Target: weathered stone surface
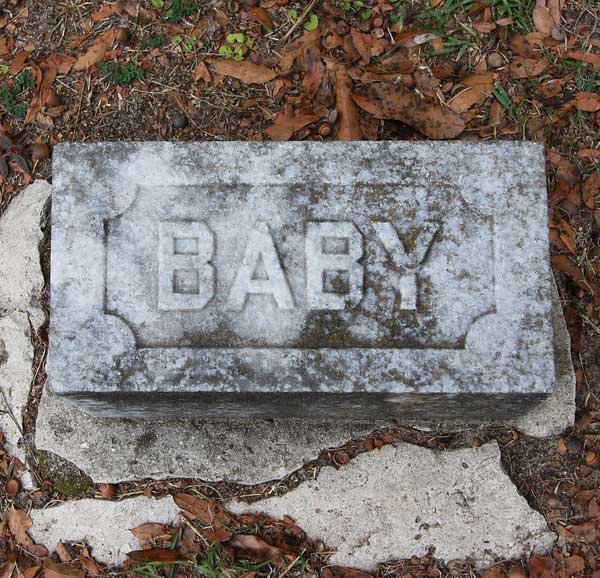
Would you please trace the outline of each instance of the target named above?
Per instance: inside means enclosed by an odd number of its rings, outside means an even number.
[[[33,524],[29,532],[36,543],[44,544],[51,552],[59,542],[85,542],[92,547],[92,554],[98,561],[111,565],[121,564],[126,558],[126,554],[141,547],[140,541],[129,531],[146,522],[165,524],[175,523],[179,515],[179,509],[170,497],[158,500],[144,497],[137,497],[118,502],[90,499],[66,502],[59,506],[40,510],[31,510],[30,514]]]
[[[517,558],[532,552],[546,552],[557,537],[548,529],[542,515],[530,509],[502,469],[498,444],[492,443],[479,448],[439,452],[412,445],[385,446],[382,450],[361,454],[340,470],[329,467],[323,468],[316,480],[307,482],[285,495],[253,503],[234,502],[228,506],[234,513],[263,512],[278,519],[288,515],[314,539],[320,539],[335,552],[331,560],[332,564],[355,567],[370,571],[379,563],[424,554],[433,546],[435,557],[446,560],[471,558],[481,566],[498,559]]]
[[[541,146],[529,143],[387,143],[194,143],[118,143],[62,145],[55,150],[52,277],[51,387],[98,414],[137,417],[264,416],[432,417],[513,416],[553,391],[553,364],[544,159]]]
[[[50,194],[50,185],[44,181],[36,181],[13,200],[0,220],[0,429],[7,435],[7,450],[24,462],[25,450],[20,444],[23,412],[27,403],[32,377],[33,348],[31,330],[37,331],[46,318],[39,302],[44,282],[40,262],[39,244],[43,235],[41,225],[45,214],[44,207]]]
[[[338,446],[354,438],[366,435],[375,429],[390,426],[390,421],[303,420],[217,419],[162,421],[91,417],[56,395],[45,393],[40,403],[36,433],[37,448],[48,450],[74,463],[97,482],[114,482],[144,478],[192,477],[207,480],[227,480],[251,484],[282,478],[319,455],[321,450]],[[570,341],[555,289],[552,316],[555,338],[555,393],[524,415],[494,423],[515,427],[530,435],[539,436],[557,435],[573,423],[575,411],[575,382],[570,355]],[[442,430],[466,429],[467,423],[442,423]],[[412,425],[433,427],[441,424],[435,422]]]

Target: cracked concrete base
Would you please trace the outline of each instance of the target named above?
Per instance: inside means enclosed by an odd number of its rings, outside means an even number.
[[[542,515],[529,508],[501,467],[499,449],[495,441],[480,448],[441,452],[403,443],[360,455],[338,471],[330,466],[322,469],[317,479],[306,482],[283,496],[271,498],[249,505],[242,502],[232,502],[226,505],[235,513],[264,512],[275,518],[290,515],[307,533],[309,538],[322,540],[332,553],[331,563],[372,571],[379,563],[423,554],[435,547],[435,556],[441,560],[470,559],[482,567],[501,559],[518,558],[533,552],[546,553],[557,538],[547,527]],[[171,497],[160,500],[139,497],[118,502],[88,499],[68,502],[56,507],[31,512],[33,524],[30,533],[35,540],[52,550],[59,541],[86,541],[97,559],[110,565],[121,564],[128,552],[141,546],[128,530],[146,522],[171,523],[177,519],[177,509]]]
[[[215,420],[143,421],[91,417],[57,396],[45,392],[40,405],[36,434],[37,447],[56,454],[74,463],[96,482],[115,482],[146,478],[191,477],[211,481],[226,480],[250,484],[282,478],[318,456],[323,449],[332,448],[377,429],[391,426],[390,422],[366,422],[275,420]],[[555,336],[556,385],[554,395],[525,415],[503,423],[535,436],[557,435],[573,423],[575,408],[575,380],[571,362],[569,337],[555,289],[553,317]],[[434,424],[443,430],[465,429],[467,424]]]
[[[141,496],[118,502],[90,499],[67,502],[59,506],[42,510],[31,510],[30,515],[33,524],[29,533],[36,543],[44,544],[51,552],[59,542],[77,542],[82,541],[92,546],[92,554],[96,560],[111,565],[119,564],[124,561],[128,552],[141,548],[140,542],[129,530],[147,522],[166,524],[175,524],[179,514],[179,509],[170,497],[158,500]]]
[[[495,441],[480,448],[439,452],[404,443],[397,446],[385,446],[382,450],[361,454],[340,470],[328,466],[322,469],[317,479],[309,481],[284,495],[253,503],[233,502],[227,506],[235,513],[262,512],[276,519],[289,516],[313,539],[318,539],[334,550],[330,563],[372,571],[382,562],[424,555],[433,547],[435,557],[447,561],[455,559],[471,559],[482,567],[500,559],[518,558],[531,552],[546,553],[557,537],[548,530],[543,516],[530,508],[501,467],[499,449]]]
[[[6,434],[8,451],[24,463],[26,450],[21,445],[23,411],[27,404],[32,378],[32,366],[34,355],[31,331],[37,331],[46,319],[39,300],[44,283],[40,262],[39,244],[43,235],[41,227],[45,204],[50,194],[50,185],[44,181],[36,181],[13,200],[0,220],[0,429]]]

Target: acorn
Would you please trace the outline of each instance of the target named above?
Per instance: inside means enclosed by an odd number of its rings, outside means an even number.
[[[371,36],[376,39],[380,39],[383,38],[384,34],[384,30],[381,28],[374,28],[371,32]]]
[[[12,478],[5,483],[5,490],[7,495],[14,497],[18,494],[21,488],[21,484],[19,480]]]
[[[384,19],[380,16],[377,16],[372,19],[372,23],[375,28],[382,28],[384,23]]]
[[[51,153],[49,145],[45,143],[36,143],[32,145],[31,150],[32,160],[37,161],[45,160],[49,158]]]
[[[319,132],[318,130],[320,136],[325,137],[329,136],[331,134],[332,130],[330,125],[326,123],[320,125],[319,130]]]

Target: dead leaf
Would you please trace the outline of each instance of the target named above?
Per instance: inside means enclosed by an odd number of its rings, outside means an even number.
[[[106,56],[107,52],[109,52],[116,39],[117,30],[113,29],[110,29],[97,38],[95,43],[84,53],[79,56],[73,67],[74,70],[79,71],[86,69],[95,64],[104,60]]]
[[[276,114],[273,124],[264,131],[273,141],[287,141],[298,131],[310,124],[318,121],[321,117],[316,114],[296,114],[290,107],[286,107]]]
[[[596,72],[600,72],[600,55],[595,54],[591,52],[586,52],[578,50],[570,50],[565,53],[559,53],[562,58],[578,60],[592,65],[592,66]]]
[[[510,65],[510,69],[515,79],[533,78],[539,76],[549,68],[550,63],[545,57],[537,58],[525,58],[516,56],[518,57],[514,57]]]
[[[350,33],[351,37],[354,47],[360,56],[362,62],[366,65],[368,64],[371,58],[371,51],[370,44],[371,36],[366,34],[362,33],[355,28],[351,28]]]
[[[580,158],[600,158],[600,150],[594,149],[580,149],[576,155]]]
[[[264,27],[269,30],[274,30],[274,26],[272,18],[270,13],[264,8],[259,6],[251,7],[248,13],[248,17],[260,23]]]
[[[233,537],[228,544],[234,548],[240,551],[240,555],[251,559],[258,562],[262,562],[275,559],[288,553],[288,552],[269,544],[262,539],[255,535],[239,534]]]
[[[341,141],[353,141],[362,139],[362,132],[360,126],[358,109],[352,97],[352,92],[353,84],[347,70],[344,66],[340,65],[335,68],[336,84],[336,108],[339,114],[339,126],[336,138]]]
[[[33,565],[28,568],[20,570],[20,578],[34,578],[37,574],[41,567],[41,565],[37,564],[39,565]]]
[[[16,562],[11,561],[7,561],[0,565],[0,578],[11,578],[16,567]]]
[[[555,572],[556,564],[552,558],[539,556],[532,556],[527,562],[527,566],[531,578],[555,578],[556,576]]]
[[[413,127],[432,139],[447,139],[457,137],[465,128],[465,124],[461,117],[447,107],[443,107],[435,101],[422,98],[412,91],[400,85],[392,85],[377,83],[370,86],[368,99],[354,95],[353,99],[361,108],[379,118],[394,119]]]
[[[214,500],[198,498],[189,494],[183,493],[179,493],[174,496],[175,503],[181,508],[203,522],[211,525],[216,528],[221,527],[222,523],[232,524],[235,519],[218,506]]]
[[[575,105],[578,110],[585,112],[595,112],[600,110],[600,93],[582,92],[575,95]]]
[[[373,578],[371,574],[358,570],[352,568],[336,566],[331,566],[323,568],[321,572],[321,578]]]
[[[29,56],[28,52],[23,51],[18,54],[15,57],[12,62],[9,71],[10,75],[17,75],[24,67],[27,60]]]
[[[210,74],[206,65],[203,61],[199,61],[196,67],[194,75],[194,81],[197,82],[200,80],[202,80],[208,83],[212,81]]]
[[[165,531],[164,527],[160,524],[154,523],[146,523],[129,530],[131,533],[142,542],[149,542],[158,537],[159,536],[165,535]]]
[[[121,14],[123,10],[122,2],[117,2],[113,4],[105,4],[91,15],[92,20],[99,21],[109,17],[115,14]]]
[[[278,73],[274,70],[261,65],[258,65],[246,60],[240,61],[236,61],[229,59],[210,58],[205,61],[213,66],[217,74],[224,76],[228,76],[236,78],[247,84],[262,84],[270,81],[277,77]]]
[[[313,47],[317,52],[319,51],[318,46],[320,38],[320,33],[318,28],[316,29],[305,33],[297,39],[292,42],[283,50],[280,61],[280,69],[284,72],[289,71],[293,65],[294,61],[308,49]]]
[[[583,200],[586,206],[591,209],[594,209],[595,205],[595,198],[600,195],[600,178],[598,175],[597,171],[593,171],[589,178],[584,182],[582,190],[582,194]],[[595,151],[598,152],[600,158],[600,151]]]
[[[81,569],[73,565],[61,563],[57,563],[51,560],[45,560],[43,566],[43,572],[44,578],[85,578],[85,572]]]
[[[537,5],[533,11],[533,18],[534,24],[537,30],[541,33],[546,36],[550,36],[553,29],[557,27],[552,16],[550,12],[546,6]]]
[[[28,514],[24,511],[11,506],[11,507],[8,513],[8,518],[9,530],[18,543],[24,546],[32,546],[33,542],[26,532],[32,525],[32,521]]]
[[[469,88],[467,88],[456,95],[447,105],[454,111],[459,114],[463,113],[476,104],[482,104],[489,95],[490,97],[494,77],[493,73],[480,74],[472,75],[460,82]]]
[[[170,563],[188,561],[192,559],[192,556],[183,553],[176,549],[166,548],[153,548],[153,549],[133,551],[128,553],[127,556],[132,559],[139,561],[150,562],[159,562]]]

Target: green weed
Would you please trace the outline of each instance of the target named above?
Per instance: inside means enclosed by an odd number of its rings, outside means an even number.
[[[0,98],[6,114],[19,118],[24,118],[27,110],[29,106],[29,102],[19,102],[19,98],[26,90],[35,88],[35,81],[29,70],[24,70],[13,79],[12,85],[8,83],[0,85]]]
[[[144,70],[140,67],[132,63],[121,65],[117,62],[102,63],[99,64],[99,69],[101,73],[105,75],[109,83],[127,86],[137,81],[142,80],[145,76]]]
[[[159,48],[165,44],[166,40],[166,36],[162,35],[151,37],[142,39],[141,46],[142,49],[150,49]]]

